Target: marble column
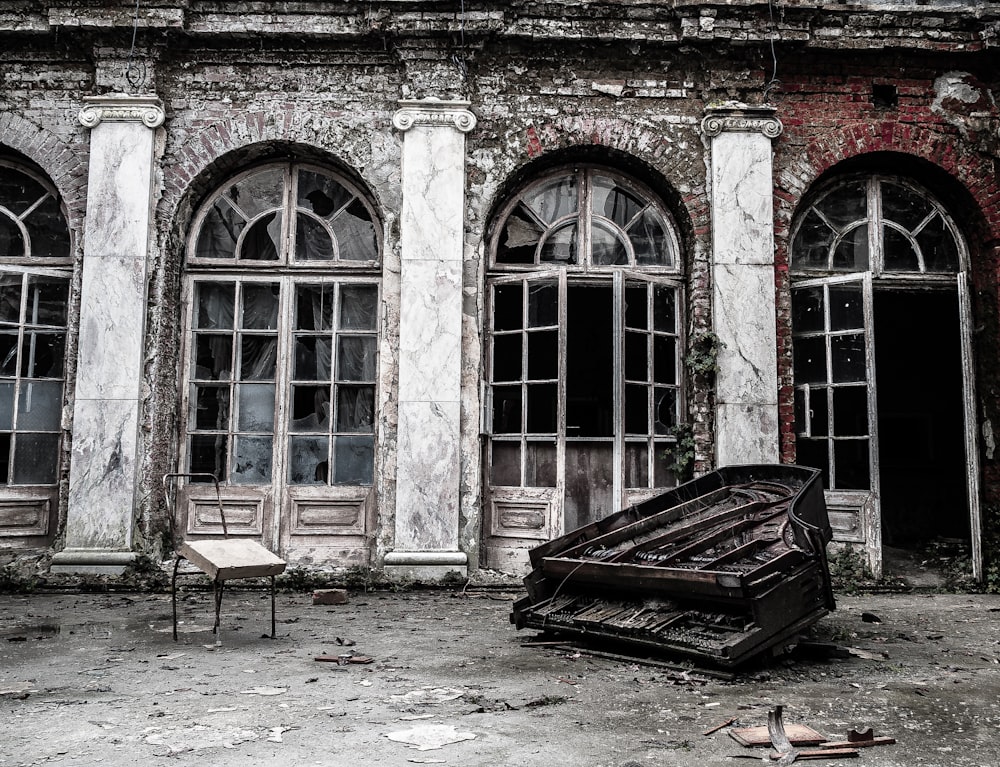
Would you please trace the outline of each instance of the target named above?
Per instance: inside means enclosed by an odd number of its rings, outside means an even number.
[[[779,461],[779,437],[773,215],[772,140],[781,134],[782,126],[771,107],[752,107],[733,103],[709,110],[701,125],[711,145],[711,205],[713,256],[713,328],[721,343],[716,381],[716,466],[751,463],[770,463]]]
[[[53,572],[119,573],[134,559],[133,534],[137,504],[137,453],[143,366],[148,261],[151,245],[155,129],[163,123],[165,113],[156,97],[112,95],[87,98],[78,118],[84,126],[91,129],[77,373],[65,549],[53,556]]]
[[[459,550],[460,424],[462,337],[462,281],[465,191],[465,134],[476,126],[467,101],[428,100],[402,100],[392,122],[404,135],[402,152],[401,277],[398,397],[399,406],[394,549],[386,554],[384,565],[387,576],[401,578],[438,579],[450,574],[467,575],[467,556]]]

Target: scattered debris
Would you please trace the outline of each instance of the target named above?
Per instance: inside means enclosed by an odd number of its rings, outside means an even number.
[[[870,612],[862,612],[861,618],[863,622],[878,624],[883,623],[880,617]]]
[[[242,691],[242,694],[254,694],[264,696],[272,696],[286,693],[288,688],[267,686],[259,686],[251,689]]]
[[[348,592],[344,589],[318,589],[313,591],[312,596],[312,605],[338,605],[347,603],[348,599]]]
[[[852,656],[868,660],[885,660],[889,658],[888,652],[884,651],[871,651],[853,647],[849,647],[845,650]]]
[[[757,747],[771,745],[769,730],[767,726],[757,726],[755,727],[729,729],[728,734],[741,745],[748,747]],[[808,726],[797,724],[783,725],[786,736],[791,744],[798,746],[804,746],[817,745],[827,740],[824,736]]]
[[[476,734],[469,732],[460,732],[452,725],[431,724],[419,726],[407,730],[387,733],[386,737],[392,741],[406,744],[411,748],[423,751],[443,748],[443,746],[477,738]]]
[[[283,726],[277,726],[269,729],[269,733],[267,739],[268,742],[272,742],[279,743],[283,742],[282,737],[282,733],[297,729],[297,727]]]
[[[443,688],[425,687],[420,689],[411,691],[403,694],[392,695],[388,698],[388,702],[399,705],[411,706],[416,705],[435,705],[454,700],[460,698],[468,692],[465,688]]]
[[[314,661],[321,662],[336,663],[337,665],[360,664],[369,664],[373,662],[374,658],[364,655],[350,653],[338,655],[322,655],[314,657]]]
[[[710,735],[732,724],[736,721],[735,716],[719,724],[704,731],[702,735],[706,736]]]

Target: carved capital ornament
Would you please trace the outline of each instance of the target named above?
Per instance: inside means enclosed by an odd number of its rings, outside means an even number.
[[[737,132],[760,133],[770,139],[776,139],[782,132],[783,126],[780,120],[774,116],[775,108],[770,106],[752,107],[741,105],[727,105],[722,107],[710,108],[709,113],[702,121],[702,130],[708,137],[715,137],[724,132]]]
[[[468,109],[470,102],[462,100],[451,100],[445,101],[432,97],[424,99],[407,99],[398,101],[400,109],[393,115],[392,122],[397,130],[404,132],[415,126],[434,127],[452,127],[463,133],[467,133],[475,128],[477,121],[475,115]]]
[[[140,122],[150,129],[156,128],[163,124],[165,116],[161,101],[153,96],[107,95],[109,96],[92,96],[84,97],[85,105],[79,113],[79,121],[84,127],[93,128],[102,122]]]

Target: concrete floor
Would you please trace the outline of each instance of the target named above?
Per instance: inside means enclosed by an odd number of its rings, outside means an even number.
[[[748,668],[731,680],[705,679],[631,661],[593,656],[584,648],[524,647],[533,632],[516,632],[507,620],[514,591],[472,590],[352,593],[347,605],[313,606],[310,594],[278,594],[278,639],[261,638],[269,630],[268,597],[260,591],[226,592],[220,645],[211,633],[211,595],[191,592],[181,602],[181,636],[176,643],[170,637],[170,599],[164,594],[0,594],[0,765],[275,765],[528,765],[588,767],[740,765],[739,756],[761,759],[767,751],[744,748],[722,730],[706,736],[703,731],[733,718],[736,726],[764,725],[770,707],[784,705],[786,723],[803,723],[834,739],[844,739],[849,729],[868,727],[899,742],[865,750],[853,764],[888,767],[997,767],[1000,756],[1000,597],[973,595],[870,595],[839,598],[837,611],[823,619],[809,638],[853,649],[856,654],[836,661],[793,656]],[[440,735],[455,742],[422,751],[389,738]],[[342,665],[314,661],[315,656],[352,653],[370,657],[373,662]],[[865,611],[879,615],[881,624],[862,621]]]

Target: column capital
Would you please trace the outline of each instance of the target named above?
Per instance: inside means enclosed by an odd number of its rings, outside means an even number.
[[[463,133],[467,133],[475,128],[477,121],[475,116],[468,108],[471,102],[464,100],[443,100],[433,97],[422,99],[403,99],[398,101],[399,108],[392,118],[393,125],[399,131],[404,132],[415,126],[446,127],[453,127]]]
[[[123,94],[109,94],[101,96],[84,96],[85,105],[79,113],[79,121],[84,127],[93,128],[102,122],[141,122],[149,128],[153,129],[163,124],[165,116],[161,101],[155,95],[135,96]]]
[[[728,102],[719,106],[706,108],[707,115],[702,122],[702,130],[708,137],[714,137],[724,132],[738,132],[761,133],[768,138],[775,139],[782,133],[783,125],[775,115],[776,108],[770,105],[750,106],[737,102]]]

